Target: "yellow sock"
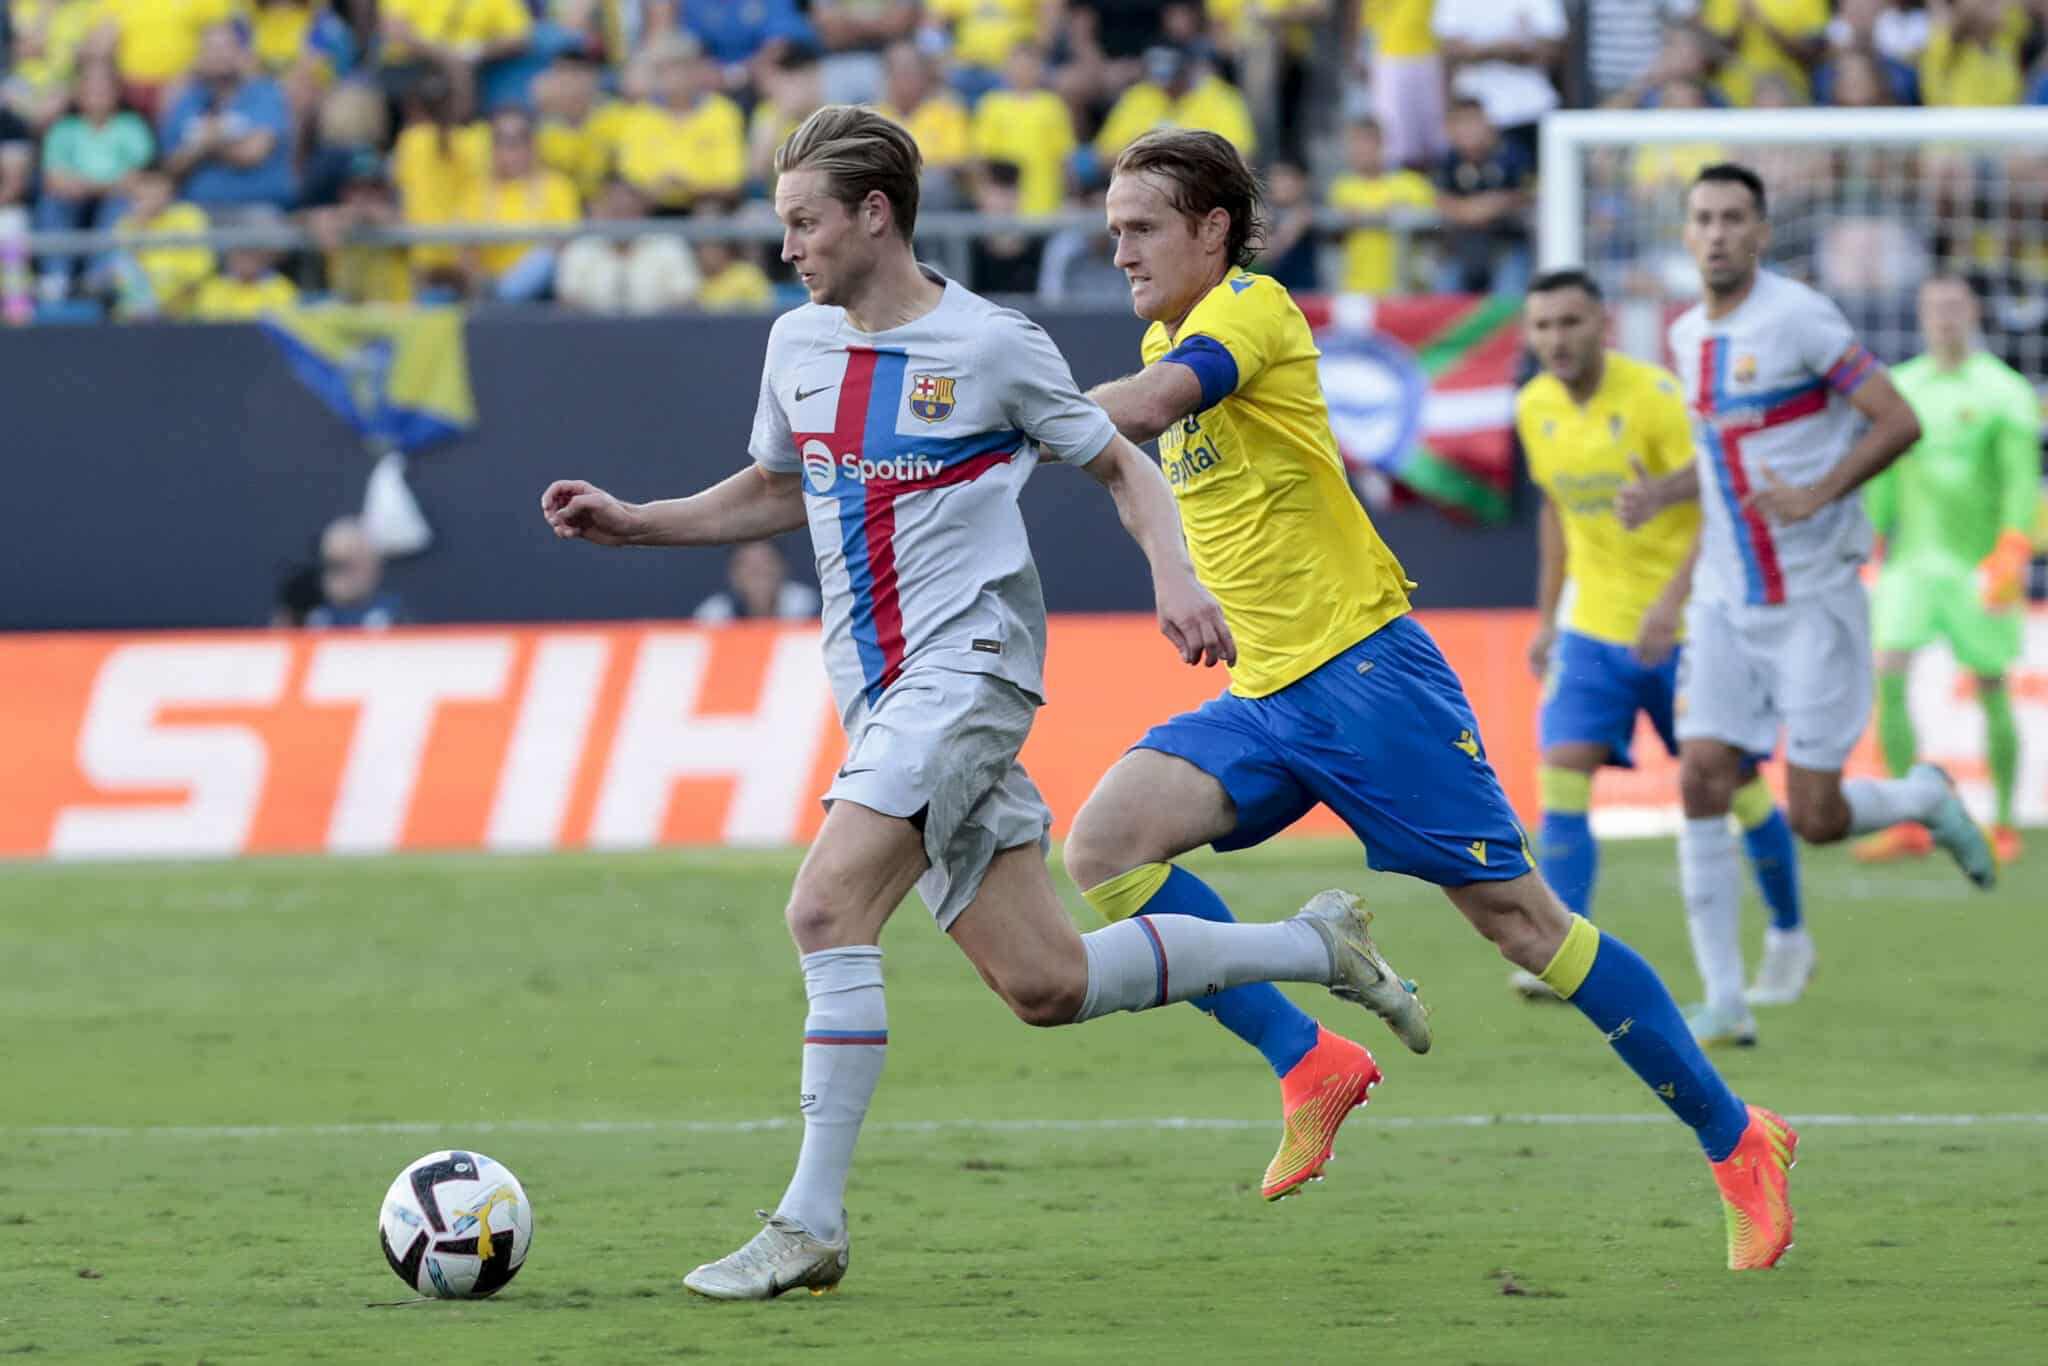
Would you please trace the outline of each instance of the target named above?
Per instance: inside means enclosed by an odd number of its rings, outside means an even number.
[[[1590,921],[1575,915],[1563,942],[1541,974],[1541,978],[1560,998],[1568,1000],[1576,993],[1590,972],[1597,954],[1601,936],[1599,931]]]
[[[1758,775],[1734,793],[1730,807],[1741,829],[1747,832],[1755,829],[1769,819],[1776,805],[1774,797],[1762,776]]]
[[[1114,923],[1128,918],[1137,913],[1159,890],[1171,873],[1171,865],[1166,863],[1153,863],[1141,865],[1095,886],[1083,890],[1083,896],[1107,921]]]
[[[1539,768],[1539,795],[1544,812],[1583,813],[1589,810],[1593,775],[1546,765]]]

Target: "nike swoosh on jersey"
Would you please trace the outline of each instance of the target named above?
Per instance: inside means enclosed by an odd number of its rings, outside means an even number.
[[[836,387],[836,384],[823,386],[807,391],[798,386],[795,392],[795,401],[801,402]]]

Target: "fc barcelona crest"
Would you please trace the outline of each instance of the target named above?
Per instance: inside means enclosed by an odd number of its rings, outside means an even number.
[[[936,423],[950,416],[955,408],[955,378],[918,373],[913,379],[909,403],[910,411],[921,420]]]

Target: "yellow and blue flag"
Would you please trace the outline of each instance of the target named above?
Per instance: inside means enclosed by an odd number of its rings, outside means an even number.
[[[462,311],[455,308],[404,308],[370,305],[285,310],[265,319],[264,330],[279,344],[294,375],[371,444],[410,453],[458,436],[476,425],[477,416],[469,376]]]

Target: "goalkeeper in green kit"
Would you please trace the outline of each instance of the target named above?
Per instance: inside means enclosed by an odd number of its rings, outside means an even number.
[[[2042,478],[2039,436],[2041,409],[2033,387],[2021,375],[1976,345],[1977,302],[1967,282],[1955,276],[1934,276],[1921,285],[1917,310],[1927,353],[1891,370],[1893,382],[1920,419],[1924,435],[1914,447],[1866,486],[1867,510],[1886,546],[1872,610],[1879,685],[1878,723],[1884,757],[1893,775],[1904,774],[1916,760],[1916,738],[1906,699],[1907,670],[1913,652],[1940,636],[1947,641],[1959,666],[1974,675],[1986,720],[1987,758],[1997,800],[1991,845],[2001,863],[2017,858],[2021,842],[2012,821],[2019,737],[2005,675],[2021,653],[2030,536]],[[1857,857],[1872,862],[1924,855],[1931,850],[1931,837],[1922,825],[1898,825],[1869,837],[1858,846]]]

